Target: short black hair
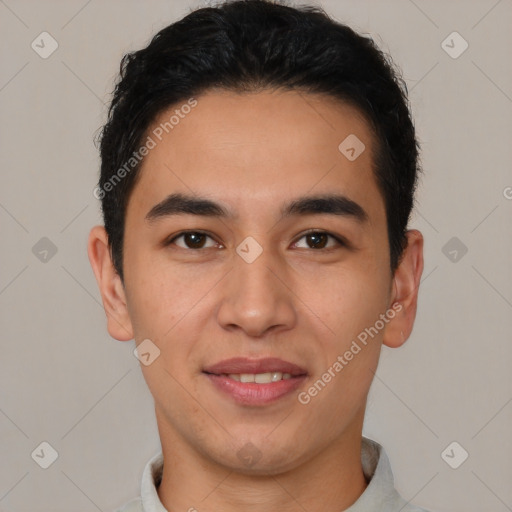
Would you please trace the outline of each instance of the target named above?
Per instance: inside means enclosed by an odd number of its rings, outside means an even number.
[[[106,122],[100,133],[101,174],[94,195],[102,200],[102,211],[114,268],[123,281],[123,244],[126,209],[129,197],[137,181],[142,159],[137,151],[145,139],[148,130],[157,116],[174,105],[184,102],[214,88],[241,93],[280,89],[324,94],[357,108],[367,121],[376,141],[373,154],[374,175],[385,204],[390,251],[391,273],[397,268],[406,245],[406,230],[413,204],[419,169],[419,146],[409,108],[407,87],[391,57],[378,48],[372,39],[331,18],[321,7],[308,5],[292,6],[269,0],[229,0],[215,6],[197,9],[178,21],[159,31],[145,48],[125,55],[122,59]]]

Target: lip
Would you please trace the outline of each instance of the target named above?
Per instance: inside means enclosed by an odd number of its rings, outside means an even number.
[[[295,376],[288,379],[264,384],[239,382],[225,375],[220,375],[205,373],[204,374],[217,390],[219,390],[222,394],[230,396],[234,401],[241,405],[262,406],[278,400],[290,394],[303,384],[308,375]]]
[[[251,359],[243,357],[236,357],[230,359],[224,360],[204,368],[203,371],[208,374],[213,374],[218,376],[224,374],[253,374],[273,372],[290,373],[292,377],[307,376],[307,371],[296,364],[277,358],[273,358]]]
[[[236,402],[242,405],[262,406],[278,400],[293,392],[304,382],[308,375],[307,371],[296,364],[277,358],[252,359],[241,357],[224,360],[203,369],[203,373],[220,393],[230,396]],[[243,383],[230,378],[227,374],[250,374],[271,373],[278,372],[291,374],[291,378],[269,383]]]

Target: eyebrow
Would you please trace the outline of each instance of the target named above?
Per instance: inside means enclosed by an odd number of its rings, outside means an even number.
[[[299,215],[326,214],[352,218],[360,223],[368,222],[369,216],[363,207],[356,202],[343,195],[337,194],[322,194],[316,195],[302,196],[283,205],[280,212],[282,218]],[[145,219],[150,224],[166,217],[180,215],[192,215],[219,218],[237,218],[236,214],[218,203],[209,199],[180,193],[173,193],[157,204],[146,214]]]

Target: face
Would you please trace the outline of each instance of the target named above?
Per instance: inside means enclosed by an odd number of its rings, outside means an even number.
[[[151,340],[161,353],[150,365],[140,365],[154,399],[162,444],[168,441],[199,454],[210,462],[238,471],[275,473],[299,466],[329,447],[360,436],[366,398],[377,364],[382,342],[404,329],[399,311],[391,306],[407,286],[397,287],[390,272],[389,249],[384,202],[376,184],[372,168],[373,137],[365,121],[354,108],[322,96],[292,92],[268,92],[240,95],[224,91],[211,91],[197,98],[197,105],[158,141],[146,156],[127,208],[124,247],[124,288],[112,277],[119,301],[109,320],[109,332],[118,339]],[[244,383],[222,373],[274,373],[281,369],[293,375],[271,383]],[[254,362],[273,357],[283,361],[274,366],[264,360],[261,366],[213,366],[234,357]],[[149,130],[150,135],[180,107],[162,113]],[[186,200],[198,201],[189,212]],[[338,148],[347,137],[353,143]],[[354,135],[365,147],[356,145]],[[249,466],[246,455],[253,456]]]

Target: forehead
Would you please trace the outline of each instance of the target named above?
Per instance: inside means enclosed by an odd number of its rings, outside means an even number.
[[[329,193],[335,190],[364,205],[370,216],[384,214],[383,202],[375,182],[373,171],[374,138],[368,125],[357,109],[326,96],[293,91],[269,91],[242,94],[221,90],[211,90],[196,98],[197,104],[192,108],[181,108],[187,101],[166,110],[157,117],[146,134],[156,143],[144,159],[140,171],[141,175],[132,194],[138,209],[148,210],[169,194],[176,191],[201,196],[210,196],[232,206],[233,211],[252,214],[263,209],[277,211],[288,198],[309,193]]]

